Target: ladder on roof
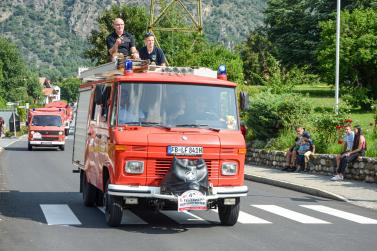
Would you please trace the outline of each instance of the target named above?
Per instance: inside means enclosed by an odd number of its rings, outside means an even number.
[[[79,78],[81,79],[85,82],[88,81],[92,81],[101,79],[105,79],[117,76],[123,75],[124,73],[124,59],[119,59],[115,62],[112,62],[100,65],[81,72],[80,71]],[[148,70],[148,61],[144,60],[132,60],[133,64],[133,71],[138,72],[144,72]]]
[[[200,76],[204,77],[217,78],[217,72],[208,68],[202,67],[197,68],[189,67],[172,67],[162,66],[148,65],[148,62],[145,60],[133,60],[133,70],[135,73],[140,72],[157,72],[163,74],[190,75]],[[124,69],[117,66],[120,64],[114,62],[104,64],[100,65],[81,72],[78,77],[84,82],[93,81],[101,79],[107,79],[112,78],[118,76],[124,75]]]

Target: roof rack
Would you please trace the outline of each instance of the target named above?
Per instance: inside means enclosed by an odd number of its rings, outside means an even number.
[[[166,74],[172,74],[193,75],[206,77],[217,78],[217,72],[208,68],[202,67],[178,67],[164,66],[148,65],[148,60],[133,60],[133,70],[135,73],[140,72],[154,72]],[[123,62],[112,62],[100,65],[81,72],[79,74],[79,78],[85,82],[89,81],[93,81],[101,79],[107,79],[112,78],[118,76],[124,75]]]

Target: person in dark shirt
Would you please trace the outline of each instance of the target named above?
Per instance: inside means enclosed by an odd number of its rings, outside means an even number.
[[[126,57],[130,57],[134,59],[138,59],[139,55],[137,50],[135,46],[135,40],[134,36],[130,33],[124,31],[125,26],[124,25],[124,21],[120,18],[116,18],[113,22],[113,24],[114,32],[109,35],[106,39],[107,49],[112,60],[117,53],[121,53]]]
[[[160,48],[154,46],[155,38],[154,34],[151,32],[147,32],[144,36],[144,40],[145,46],[140,49],[139,53],[142,60],[149,60],[150,64],[155,64],[159,66],[164,66],[166,65],[166,61],[165,56],[163,52]]]

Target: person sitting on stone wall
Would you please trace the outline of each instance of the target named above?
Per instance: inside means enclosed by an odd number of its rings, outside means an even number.
[[[356,126],[355,125],[354,130],[355,135],[353,143],[352,150],[346,153],[342,156],[340,160],[340,164],[335,176],[334,176],[330,179],[333,181],[339,181],[343,180],[345,176],[345,172],[348,164],[356,159],[360,156],[365,156],[365,152],[367,148],[366,140],[364,136],[363,134],[362,136],[362,130],[360,126]]]

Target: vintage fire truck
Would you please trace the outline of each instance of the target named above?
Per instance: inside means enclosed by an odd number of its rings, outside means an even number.
[[[156,209],[184,211],[217,209],[221,224],[226,225],[233,225],[237,222],[240,208],[240,197],[248,195],[248,187],[244,185],[244,163],[246,151],[245,141],[240,129],[239,109],[237,105],[236,84],[224,79],[224,66],[218,72],[203,68],[156,67],[136,73],[135,61],[133,67],[128,65],[124,71],[118,71],[112,62],[83,72],[80,77],[84,80],[79,89],[79,98],[75,126],[73,156],[74,172],[80,172],[80,190],[83,194],[83,201],[86,206],[104,206],[106,223],[111,226],[118,226],[122,219],[123,209],[137,207],[151,207]]]
[[[64,111],[65,116],[64,117],[64,122],[65,130],[65,134],[67,137],[69,133],[69,129],[73,118],[73,111],[69,104],[65,101],[54,101],[45,105],[45,108],[59,108],[63,111]]]
[[[28,150],[30,151],[35,147],[57,147],[64,152],[65,146],[65,127],[64,125],[65,113],[62,109],[56,108],[32,108],[34,109],[29,109],[28,114],[27,127],[28,125]]]

